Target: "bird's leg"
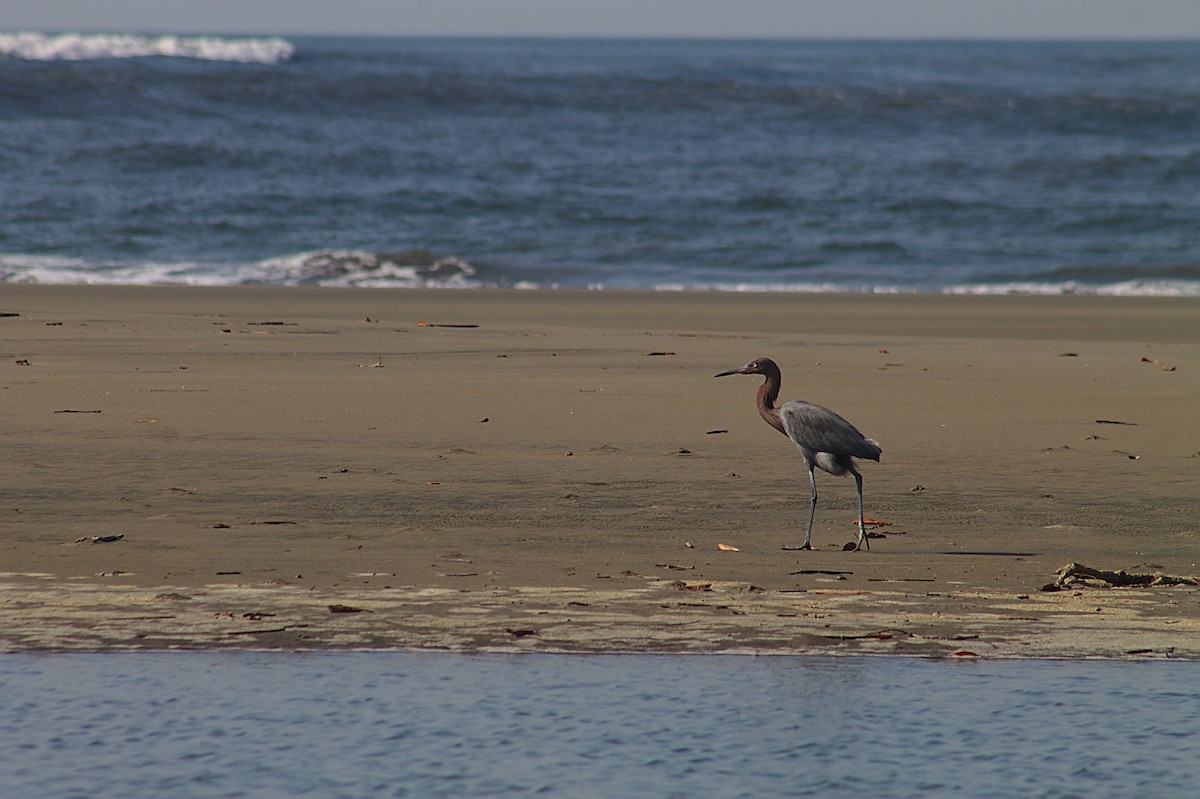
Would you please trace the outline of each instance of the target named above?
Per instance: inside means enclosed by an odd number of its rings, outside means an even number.
[[[806,536],[804,542],[801,546],[786,546],[782,548],[785,550],[811,550],[811,536],[815,515],[815,511],[817,500],[817,493],[815,481],[815,475],[812,466],[809,466],[808,472],[810,479],[811,489],[810,514]]]
[[[807,550],[811,550],[811,534],[813,527],[817,502],[818,498],[815,480],[815,474],[811,463],[808,469],[811,487],[810,516],[806,533],[803,549]]]
[[[869,540],[866,535],[865,530],[865,524],[863,506],[862,477],[856,470],[852,469],[851,470],[856,482],[859,512],[859,535],[855,550],[861,549],[864,544],[869,552]]]

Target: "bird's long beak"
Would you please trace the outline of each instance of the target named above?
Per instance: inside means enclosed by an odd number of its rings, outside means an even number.
[[[746,374],[746,364],[744,366],[729,370],[715,375],[715,377],[720,377],[732,375],[737,374]]]

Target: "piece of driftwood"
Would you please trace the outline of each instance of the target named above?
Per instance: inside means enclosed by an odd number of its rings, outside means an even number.
[[[1186,585],[1200,585],[1200,578],[1184,576],[1172,576],[1159,573],[1129,574],[1122,570],[1112,571],[1098,569],[1072,562],[1059,569],[1056,573],[1055,581],[1043,587],[1043,591],[1060,591],[1072,586],[1113,587],[1124,587],[1135,586],[1148,587]]]

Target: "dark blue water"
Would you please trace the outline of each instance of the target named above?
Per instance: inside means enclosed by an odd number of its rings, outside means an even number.
[[[956,663],[888,658],[757,658],[678,656],[542,656],[480,657],[440,654],[367,653],[330,655],[162,653],[158,654],[4,655],[0,664],[0,797],[104,799],[108,797],[437,797],[441,796],[690,797],[1063,797],[1191,796],[1200,777],[1195,741],[1200,729],[1197,663],[1025,662]]]
[[[0,36],[0,281],[66,281],[665,288],[1020,291],[1200,294],[1200,42],[985,42],[389,39],[339,38],[169,40],[102,36],[64,38]]]

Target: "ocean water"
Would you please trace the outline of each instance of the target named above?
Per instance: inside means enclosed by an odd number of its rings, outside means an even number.
[[[63,282],[758,290],[1200,294],[1200,42],[801,41],[156,37],[121,34],[58,35],[10,32],[0,34],[0,282]]]
[[[410,797],[477,796],[633,797],[762,796],[1063,798],[1074,797],[1191,796],[1200,777],[1195,741],[1200,729],[1196,662],[1011,661],[970,663],[890,658],[639,656],[472,656],[426,653],[285,654],[193,653],[10,655],[0,656],[0,797],[92,799],[138,797]]]

